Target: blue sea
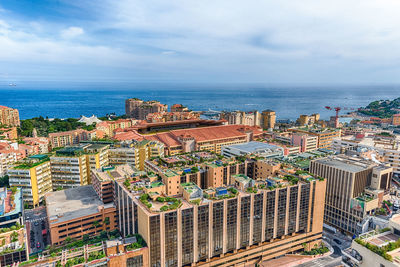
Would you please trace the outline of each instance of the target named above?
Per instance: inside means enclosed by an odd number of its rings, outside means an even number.
[[[67,118],[71,117],[78,118],[82,115],[89,116],[93,115],[102,116],[108,113],[124,114],[124,99],[134,97],[146,100],[158,100],[169,105],[176,103],[181,103],[196,111],[212,109],[217,110],[241,110],[245,111],[271,109],[276,111],[278,119],[295,119],[300,114],[320,113],[323,119],[328,119],[335,112],[326,110],[325,106],[351,108],[356,109],[375,100],[396,98],[400,96],[400,85],[371,86],[282,86],[248,85],[241,84],[237,85],[219,84],[215,85],[205,84],[196,85],[180,84],[124,84],[120,83],[84,84],[75,83],[57,85],[19,84],[14,87],[6,85],[0,85],[0,104],[19,109],[21,119],[25,119],[40,116],[52,118]]]

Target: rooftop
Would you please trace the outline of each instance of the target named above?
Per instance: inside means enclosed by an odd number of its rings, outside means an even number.
[[[240,144],[232,145],[227,147],[237,149],[250,154],[258,153],[273,152],[278,150],[282,150],[282,148],[281,147],[262,142],[252,141],[251,142]]]
[[[79,156],[84,153],[84,151],[82,147],[78,146],[70,146],[72,147],[67,147],[60,149],[56,151],[56,156]]]
[[[364,170],[366,170],[374,166],[371,162],[365,161],[358,158],[354,158],[341,156],[342,157],[336,156],[332,156],[330,157],[324,158],[316,160],[316,162],[339,169],[349,172],[354,172],[352,173],[360,172]]]
[[[76,219],[81,217],[88,216],[98,213],[100,207],[112,207],[112,204],[108,204],[104,205],[102,201],[98,197],[95,191],[91,185],[88,185],[60,191],[50,192],[46,194],[46,206],[50,224],[56,224]]]

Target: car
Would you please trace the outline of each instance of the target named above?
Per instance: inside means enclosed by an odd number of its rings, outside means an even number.
[[[341,245],[343,243],[341,241],[337,239],[333,239],[337,244]]]
[[[37,221],[33,224],[36,226],[40,225],[39,224]]]
[[[41,246],[40,242],[37,242],[37,248],[40,248]]]

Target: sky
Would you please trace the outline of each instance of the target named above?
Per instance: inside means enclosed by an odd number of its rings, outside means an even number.
[[[0,83],[36,81],[66,82],[70,81],[95,82],[157,82],[306,83],[400,83],[400,78],[400,0],[338,0],[334,1],[306,0],[301,1],[291,0],[167,0],[0,0]]]

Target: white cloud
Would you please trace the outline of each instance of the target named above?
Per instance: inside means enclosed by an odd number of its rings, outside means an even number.
[[[164,75],[174,78],[197,78],[201,80],[216,77],[230,78],[245,81],[263,80],[270,81],[294,81],[302,79],[334,81],[351,78],[360,81],[392,78],[393,81],[400,81],[400,71],[393,68],[400,59],[400,31],[396,30],[400,27],[400,1],[394,0],[338,0],[333,2],[314,0],[295,1],[291,0],[274,1],[270,0],[173,0],[169,1],[161,0],[110,0],[106,1],[79,1],[79,8],[95,14],[96,18],[74,21],[30,21],[26,23],[4,18],[0,23],[0,60],[7,60],[7,64],[39,64],[44,63],[56,66],[77,65],[76,73],[86,68],[103,68],[109,70],[110,75],[121,74],[115,69],[135,72],[141,70],[153,76]]]
[[[84,34],[84,30],[82,28],[78,27],[70,27],[61,31],[61,37],[65,39],[71,39],[79,36],[83,34]]]

